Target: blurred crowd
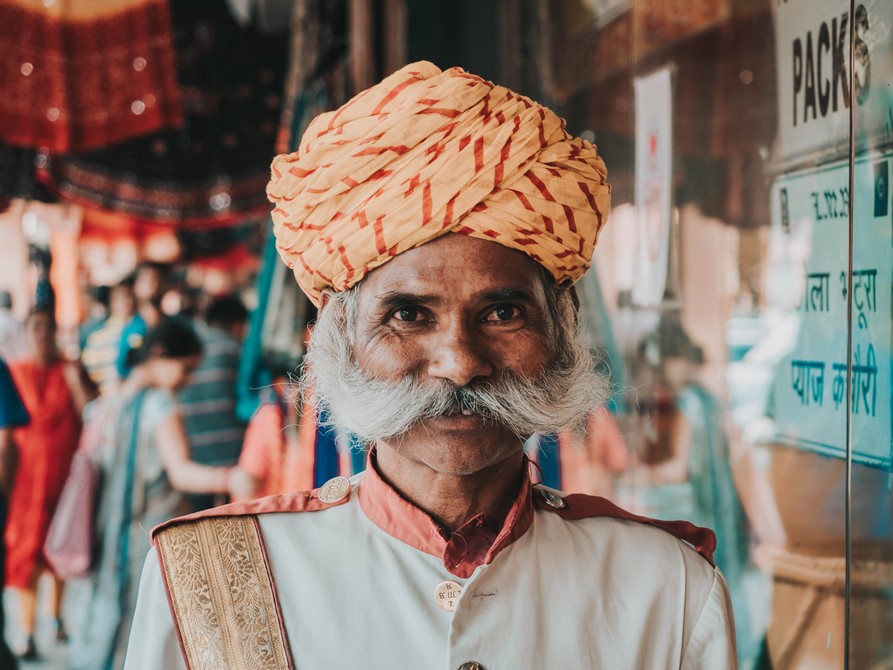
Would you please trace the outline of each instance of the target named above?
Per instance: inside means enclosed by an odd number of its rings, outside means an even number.
[[[141,570],[149,545],[148,530],[167,519],[228,502],[312,487],[319,428],[312,412],[303,412],[289,369],[268,371],[274,383],[262,390],[261,407],[248,423],[236,414],[236,381],[249,314],[238,294],[209,297],[176,282],[171,266],[145,262],[117,285],[92,289],[91,304],[78,332],[80,355],[75,360],[61,354],[52,305],[32,307],[23,323],[13,317],[10,293],[0,292],[0,435],[0,480],[6,512],[5,543],[5,585],[12,593],[15,656],[27,661],[41,656],[35,637],[38,603],[48,602],[57,640],[69,640],[70,668],[121,667]],[[76,485],[73,464],[79,454],[99,473],[94,504],[95,543],[83,550],[90,556],[90,599],[82,621],[69,631],[61,614],[64,580],[71,566],[55,565],[46,545],[54,523],[60,522],[63,490]],[[50,598],[37,600],[37,586],[41,578],[52,586]],[[8,648],[0,650],[0,667],[14,667]]]

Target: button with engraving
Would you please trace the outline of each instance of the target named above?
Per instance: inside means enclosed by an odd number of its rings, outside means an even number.
[[[441,583],[436,587],[435,594],[435,600],[438,606],[445,611],[452,612],[454,611],[462,592],[462,586],[454,581],[448,580]]]
[[[327,481],[320,489],[318,493],[318,497],[322,502],[331,504],[336,503],[342,500],[349,494],[351,486],[348,478],[341,476],[337,476]]]
[[[540,489],[540,493],[547,504],[554,508],[559,509],[565,508],[566,504],[563,498],[551,491],[546,489]]]
[[[468,661],[459,666],[458,670],[486,670],[483,665],[478,662],[474,661]]]

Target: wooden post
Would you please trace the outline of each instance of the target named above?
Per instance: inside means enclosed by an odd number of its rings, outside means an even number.
[[[383,10],[384,14],[383,54],[384,58],[384,74],[387,75],[392,73],[405,65],[407,61],[407,11],[406,0],[384,0]]]
[[[317,0],[296,0],[291,21],[291,39],[289,51],[289,66],[284,86],[283,104],[280,119],[280,131],[277,138],[276,151],[282,153],[290,151],[290,144],[297,139],[289,137],[293,121],[297,98],[314,72],[319,58],[318,48],[318,37],[320,31]]]
[[[501,83],[511,89],[516,91],[521,89],[521,38],[521,8],[519,0],[501,0],[500,5],[499,34],[500,46],[500,71]]]
[[[349,0],[350,63],[350,70],[354,92],[358,92],[372,86],[376,81],[375,45],[374,36],[375,30],[373,0]]]

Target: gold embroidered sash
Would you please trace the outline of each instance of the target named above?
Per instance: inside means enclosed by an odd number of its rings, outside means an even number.
[[[285,670],[293,668],[256,516],[227,516],[209,518],[172,525],[157,533],[155,541],[176,625],[188,668],[192,670]]]

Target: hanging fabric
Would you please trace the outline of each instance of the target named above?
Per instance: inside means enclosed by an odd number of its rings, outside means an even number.
[[[224,0],[174,0],[170,3],[177,59],[177,73],[183,116],[182,125],[134,140],[82,154],[53,157],[45,171],[62,199],[85,207],[85,226],[90,227],[94,212],[116,215],[123,225],[162,224],[185,228],[215,228],[240,222],[270,210],[265,191],[279,118],[287,48],[287,35],[262,35],[252,28],[241,29],[230,14]]]
[[[105,146],[179,124],[181,117],[175,70],[173,38],[167,0],[105,0],[101,2],[77,2],[66,0],[0,0],[0,119],[0,140],[13,146],[37,149],[47,153],[83,151]]]

